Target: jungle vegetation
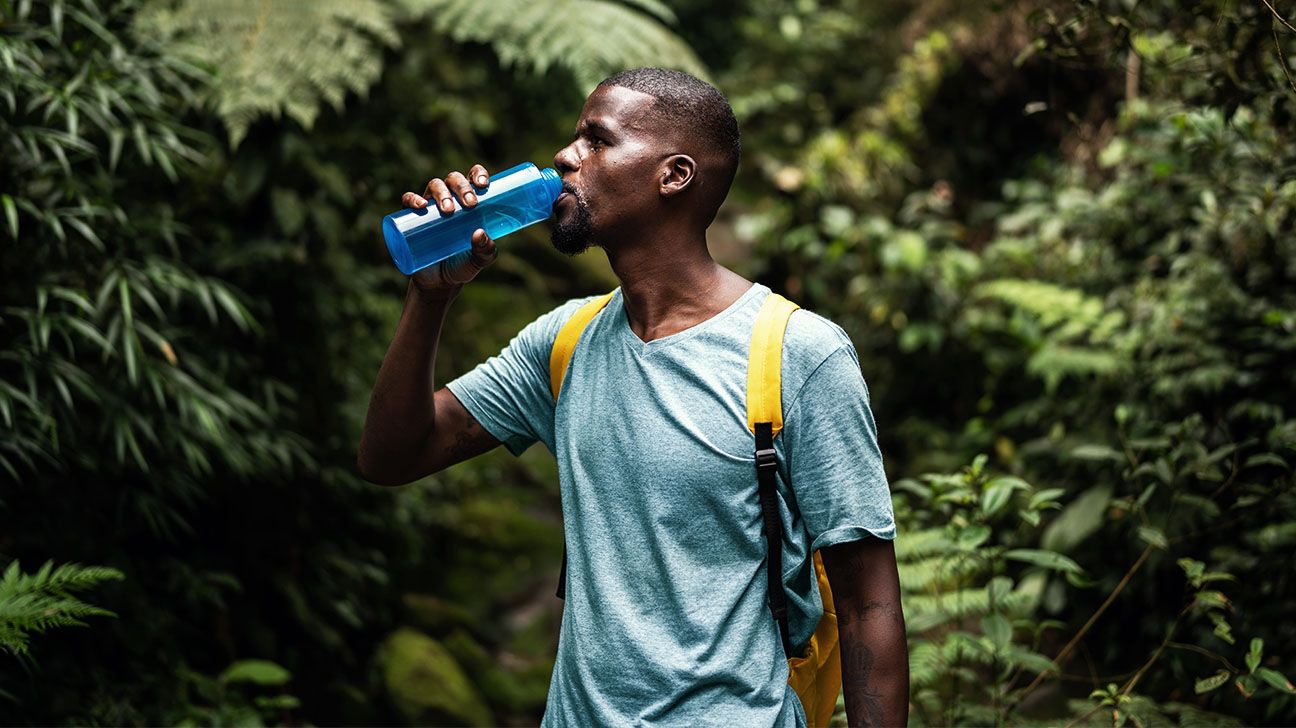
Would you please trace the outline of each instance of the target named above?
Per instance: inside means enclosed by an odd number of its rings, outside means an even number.
[[[721,262],[843,325],[858,347],[895,496],[916,725],[1281,725],[1296,717],[1296,569],[1296,233],[1296,6],[1276,0],[492,0],[0,0],[0,722],[17,725],[535,724],[542,713],[557,636],[561,524],[553,459],[540,446],[515,459],[502,449],[404,489],[364,484],[353,465],[368,392],[400,310],[405,281],[387,259],[377,222],[429,178],[480,160],[497,170],[522,160],[546,162],[568,137],[584,96],[603,75],[634,65],[667,65],[702,74],[729,94],[744,130],[744,164],[711,240]],[[617,285],[600,252],[569,259],[551,250],[543,225],[506,238],[500,260],[455,303],[437,364],[441,383],[496,352],[526,323],[564,300]]]

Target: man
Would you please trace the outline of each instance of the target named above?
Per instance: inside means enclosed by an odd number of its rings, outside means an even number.
[[[588,97],[571,142],[553,158],[565,190],[555,203],[553,245],[571,255],[596,245],[605,251],[621,286],[581,336],[556,405],[549,386],[549,355],[559,328],[586,299],[570,301],[531,323],[498,355],[434,392],[432,376],[440,329],[456,294],[496,258],[496,248],[483,229],[474,232],[471,250],[413,276],[397,331],[377,378],[360,446],[358,469],[370,481],[391,485],[409,482],[504,444],[516,455],[540,440],[558,457],[569,564],[559,647],[544,720],[545,725],[806,725],[802,706],[786,683],[788,670],[778,626],[769,609],[762,524],[745,403],[748,345],[756,312],[770,291],[719,265],[708,254],[706,233],[734,178],[741,147],[734,113],[719,90],[685,73],[638,68],[611,76]],[[891,503],[856,353],[842,329],[811,312],[796,311],[785,333],[782,374],[784,429],[775,441],[779,459],[779,508],[784,525],[783,568],[789,601],[791,644],[805,644],[821,614],[810,555],[821,548],[838,613],[846,710],[851,725],[904,725],[908,716],[908,664],[894,551]],[[453,211],[452,195],[469,208],[489,181],[486,169],[476,164],[467,176],[454,172],[402,197],[404,205]]]

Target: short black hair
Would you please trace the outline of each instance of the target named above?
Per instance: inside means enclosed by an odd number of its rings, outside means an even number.
[[[720,153],[730,174],[730,184],[741,155],[741,142],[737,121],[732,108],[724,94],[713,85],[685,72],[662,68],[645,67],[626,70],[615,74],[602,81],[599,86],[619,86],[650,95],[656,99],[654,110],[678,127]]]

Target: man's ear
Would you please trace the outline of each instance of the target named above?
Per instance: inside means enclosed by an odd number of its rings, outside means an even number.
[[[666,158],[661,177],[660,192],[663,197],[669,198],[679,195],[694,182],[697,170],[697,164],[692,157],[682,154],[677,154]]]

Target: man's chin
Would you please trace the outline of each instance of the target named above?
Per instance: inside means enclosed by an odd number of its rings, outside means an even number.
[[[551,234],[551,245],[559,252],[569,256],[579,255],[594,246],[593,239],[589,234],[581,231],[572,231],[564,230],[556,225]]]

